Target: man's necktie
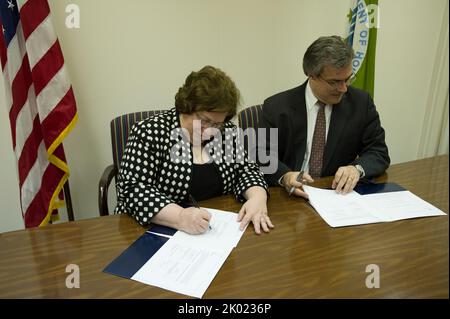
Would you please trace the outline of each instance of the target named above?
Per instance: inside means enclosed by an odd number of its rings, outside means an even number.
[[[309,163],[309,174],[314,178],[321,177],[325,144],[326,127],[325,110],[325,104],[319,101],[317,103],[319,110],[317,115],[315,127],[313,135],[310,158]]]

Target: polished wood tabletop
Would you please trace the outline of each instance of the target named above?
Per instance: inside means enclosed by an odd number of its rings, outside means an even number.
[[[233,250],[205,293],[204,298],[425,298],[449,298],[449,236],[448,216],[442,216],[338,228],[329,227],[304,199],[290,198],[282,188],[270,188],[269,213],[275,227],[269,234],[255,235],[252,227],[248,227],[237,247]],[[104,217],[52,225],[42,228],[0,234],[0,298],[186,298],[186,296],[105,273],[101,271],[146,230],[126,215],[113,215]],[[427,159],[392,165],[384,175],[378,178],[376,182],[395,182],[447,213],[449,204],[448,171],[448,156],[440,156]],[[202,206],[237,212],[241,205],[230,195],[201,202]],[[65,271],[68,264],[77,264],[80,270],[80,288],[66,288],[66,278],[71,274]],[[366,278],[372,273],[366,272],[366,267],[373,264],[379,267],[380,288],[366,288]],[[325,178],[314,183],[321,187],[330,187],[331,178]]]

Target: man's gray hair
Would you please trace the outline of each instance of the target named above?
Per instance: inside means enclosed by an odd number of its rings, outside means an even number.
[[[322,72],[325,65],[340,69],[348,65],[352,60],[354,56],[354,52],[352,48],[345,40],[338,36],[325,36],[317,39],[309,46],[305,53],[303,60],[303,69],[306,76],[319,76]]]

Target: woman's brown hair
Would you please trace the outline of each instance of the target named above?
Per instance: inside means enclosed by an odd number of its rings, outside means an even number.
[[[234,117],[236,114],[240,98],[240,93],[229,76],[221,70],[212,66],[206,66],[197,72],[193,72],[187,77],[183,86],[178,91],[175,97],[175,106],[177,111],[182,114],[191,114],[199,111],[216,112],[225,112],[228,114],[225,120],[227,121]]]

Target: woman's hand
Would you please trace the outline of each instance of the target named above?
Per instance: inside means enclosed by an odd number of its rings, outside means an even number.
[[[237,221],[241,222],[240,229],[243,230],[250,221],[253,223],[256,234],[261,234],[261,228],[266,233],[270,231],[270,228],[275,228],[271,221],[268,215],[267,208],[267,198],[266,191],[261,187],[250,187],[245,193],[245,197],[249,199],[243,205],[239,212]]]
[[[209,224],[211,217],[210,213],[204,209],[192,207],[182,209],[179,213],[179,229],[184,231],[190,234],[200,234],[205,232],[209,228]]]

